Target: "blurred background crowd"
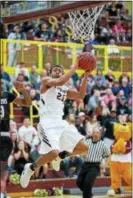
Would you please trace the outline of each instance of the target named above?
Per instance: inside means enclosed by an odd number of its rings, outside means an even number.
[[[119,43],[131,43],[132,41],[132,26],[131,17],[129,13],[128,14],[128,9],[124,8],[124,6],[123,2],[119,1],[115,3],[117,4],[106,5],[97,21],[95,29],[95,37],[93,43],[94,44],[102,44],[106,45],[109,44],[109,40],[113,38],[114,39],[116,44]],[[6,38],[12,39],[33,40],[49,41],[64,42],[68,42],[68,36],[66,32],[66,28],[69,24],[69,19],[67,14],[65,14],[65,16],[58,18],[58,20],[56,24],[53,29],[51,25],[48,20],[49,19],[43,18],[41,18],[38,25],[38,20],[26,21],[21,23],[15,24],[8,24],[6,30],[6,34],[2,35]],[[15,35],[11,34],[15,32]],[[70,41],[74,42],[74,39]],[[33,3],[37,3],[35,2],[30,2]]]

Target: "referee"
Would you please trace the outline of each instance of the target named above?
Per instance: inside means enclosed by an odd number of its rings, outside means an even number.
[[[89,146],[87,155],[85,157],[85,161],[83,164],[77,179],[77,185],[83,193],[83,198],[92,198],[93,194],[92,193],[92,188],[94,184],[95,180],[99,173],[101,168],[104,170],[110,159],[110,156],[111,154],[109,149],[101,139],[101,135],[102,133],[99,126],[98,126],[94,128],[92,133],[92,137],[91,139],[87,139],[86,141],[88,145]],[[106,160],[104,164],[101,164],[101,163],[104,158],[106,158]]]

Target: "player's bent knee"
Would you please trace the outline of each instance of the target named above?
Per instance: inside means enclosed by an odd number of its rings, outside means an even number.
[[[54,160],[58,155],[60,153],[56,150],[52,150],[50,153]]]
[[[88,145],[86,144],[85,143],[82,139],[75,148],[75,150],[78,150],[79,152],[79,154],[85,153],[84,154],[88,152]]]
[[[88,145],[84,143],[82,147],[82,150],[84,153],[88,152]]]

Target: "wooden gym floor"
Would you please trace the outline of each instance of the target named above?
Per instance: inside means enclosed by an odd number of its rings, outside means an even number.
[[[78,196],[78,195],[48,196],[47,198],[50,198],[51,197],[51,198],[82,198],[82,196]],[[121,198],[132,198],[132,196],[131,195],[121,195],[121,196],[119,196],[119,197],[121,197]],[[107,198],[107,196],[102,195],[101,196],[99,195],[99,196],[98,195],[97,196],[95,196],[93,198]],[[34,198],[34,197],[16,197],[16,198]],[[118,197],[118,196],[117,196]],[[11,197],[10,197],[11,198]]]

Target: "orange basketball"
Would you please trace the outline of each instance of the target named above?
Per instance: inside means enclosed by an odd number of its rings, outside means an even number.
[[[85,52],[79,55],[79,68],[80,68],[86,71],[90,71],[90,72],[94,70],[96,67],[96,57],[92,54],[89,52]]]

